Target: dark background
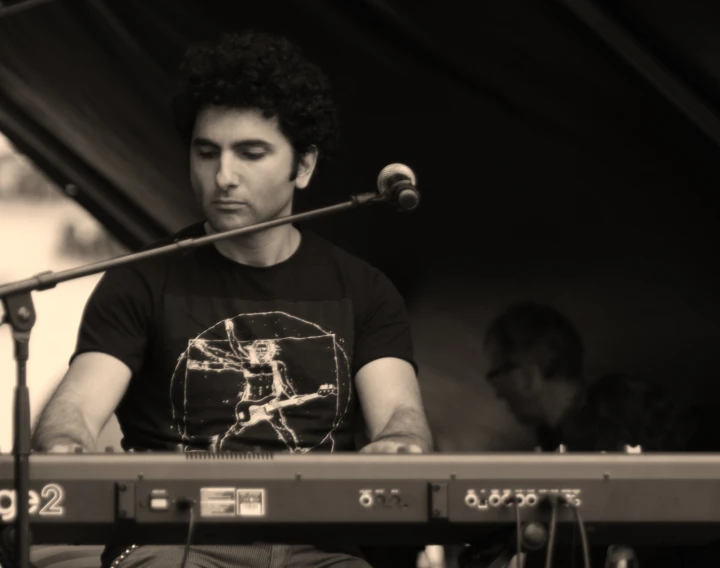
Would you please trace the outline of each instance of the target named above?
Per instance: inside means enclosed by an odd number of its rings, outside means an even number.
[[[586,340],[589,375],[625,370],[668,382],[706,411],[710,428],[718,394],[720,319],[715,250],[720,163],[720,33],[720,2],[682,1],[505,0],[492,2],[443,1],[298,0],[250,2],[207,0],[8,1],[0,25],[0,129],[62,186],[72,183],[80,189],[75,198],[101,220],[124,244],[136,249],[199,218],[186,181],[185,152],[172,127],[168,102],[174,86],[174,71],[189,41],[214,38],[219,32],[250,28],[287,34],[327,71],[334,83],[342,115],[343,147],[298,203],[300,210],[332,204],[374,188],[377,175],[385,164],[403,161],[415,170],[423,201],[418,211],[402,215],[385,209],[362,210],[312,224],[316,230],[385,270],[406,297],[412,313],[422,385],[431,422],[443,450],[524,447],[528,436],[492,398],[482,379],[478,346],[488,320],[513,301],[530,299],[554,304],[577,323]]]

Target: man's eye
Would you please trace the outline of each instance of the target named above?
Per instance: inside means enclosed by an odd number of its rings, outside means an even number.
[[[245,152],[244,151],[243,156],[251,160],[257,160],[262,159],[265,155],[264,151],[260,153],[256,152]]]
[[[208,150],[200,150],[196,152],[198,156],[203,159],[211,159],[217,157],[218,153],[216,151]]]

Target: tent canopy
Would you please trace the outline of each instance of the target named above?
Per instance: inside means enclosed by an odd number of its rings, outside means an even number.
[[[352,194],[373,190],[378,172],[388,163],[404,162],[416,171],[423,200],[418,211],[403,215],[384,209],[368,209],[313,223],[314,229],[383,268],[417,309],[434,297],[435,309],[470,313],[503,282],[527,282],[520,296],[554,298],[580,320],[594,309],[601,294],[613,315],[595,313],[597,334],[608,336],[634,318],[644,321],[620,349],[608,339],[599,358],[618,351],[648,361],[663,349],[662,369],[672,360],[674,372],[700,375],[710,366],[717,369],[720,309],[713,258],[720,179],[720,3],[631,0],[504,0],[496,3],[449,0],[440,4],[401,0],[266,0],[252,3],[215,0],[31,0],[7,3],[0,21],[0,130],[99,219],[123,242],[134,249],[200,218],[188,186],[185,150],[173,128],[169,107],[176,68],[189,42],[213,38],[221,32],[251,28],[283,33],[295,41],[331,76],[342,113],[342,150],[297,202],[300,210],[336,203]],[[654,286],[645,304],[632,311],[620,284],[636,281]],[[528,283],[552,272],[555,283],[586,279],[571,291],[552,285],[555,296]],[[694,316],[657,323],[672,302]],[[481,322],[457,315],[450,323],[476,331]],[[687,332],[692,326],[705,343],[694,343]],[[438,338],[422,335],[417,340],[437,347]]]
[[[193,221],[199,214],[188,189],[184,150],[172,127],[168,102],[173,90],[175,69],[188,42],[214,37],[222,31],[251,28],[282,32],[298,42],[333,77],[343,117],[343,153],[318,181],[306,207],[339,201],[351,193],[373,189],[377,173],[387,162],[404,161],[417,170],[425,206],[408,219],[382,213],[354,216],[348,238],[373,218],[376,244],[403,238],[413,242],[420,238],[435,250],[463,248],[467,236],[490,237],[499,226],[534,234],[537,229],[582,233],[581,246],[594,248],[593,236],[601,234],[604,248],[609,226],[627,245],[629,233],[659,236],[668,223],[677,224],[679,208],[689,231],[699,232],[709,212],[703,193],[717,184],[720,125],[716,112],[720,104],[720,38],[714,31],[720,7],[699,0],[681,3],[575,0],[512,0],[478,5],[458,0],[443,4],[441,17],[435,5],[403,1],[277,1],[243,3],[214,0],[59,0],[16,3],[0,21],[0,128],[62,184],[78,185],[80,201],[101,217],[129,246],[137,246]],[[349,220],[328,223],[335,230]],[[431,229],[453,225],[452,232]]]

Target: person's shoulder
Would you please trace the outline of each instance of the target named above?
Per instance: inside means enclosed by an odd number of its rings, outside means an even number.
[[[339,267],[342,271],[358,276],[363,275],[367,276],[381,273],[381,271],[366,260],[357,255],[350,252],[338,245],[313,232],[304,232],[303,236],[307,239],[310,251],[313,259],[322,259],[329,260]]]
[[[178,253],[184,253],[184,249],[178,248],[177,251],[169,251],[161,254],[148,256],[127,264],[108,270],[108,277],[123,278],[130,276],[139,277],[144,280],[153,280],[165,274],[169,265],[174,261]],[[197,223],[185,227],[167,236],[141,247],[136,253],[142,253],[161,248],[186,239],[200,237],[205,234],[202,223]]]
[[[653,451],[673,451],[683,448],[694,432],[695,423],[691,413],[664,383],[656,378],[622,373],[614,373],[600,377],[595,381],[590,398],[593,418],[596,422],[605,422],[608,429],[614,429],[629,439],[624,442],[631,445],[640,445],[644,448]]]

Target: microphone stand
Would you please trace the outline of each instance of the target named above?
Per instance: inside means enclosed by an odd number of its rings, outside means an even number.
[[[386,193],[373,192],[353,195],[349,201],[308,212],[287,216],[250,226],[203,237],[186,239],[164,246],[59,272],[46,271],[27,279],[0,286],[0,295],[5,311],[5,317],[0,322],[10,324],[14,341],[17,376],[14,404],[14,487],[16,492],[17,512],[15,523],[15,542],[18,568],[30,568],[29,487],[29,457],[31,449],[31,428],[29,394],[27,383],[27,368],[30,334],[36,319],[31,292],[54,288],[58,283],[102,272],[106,270],[175,251],[202,246],[220,240],[276,227],[284,224],[310,220],[373,203],[391,203],[401,210],[415,209],[417,201],[398,198],[399,190]]]

